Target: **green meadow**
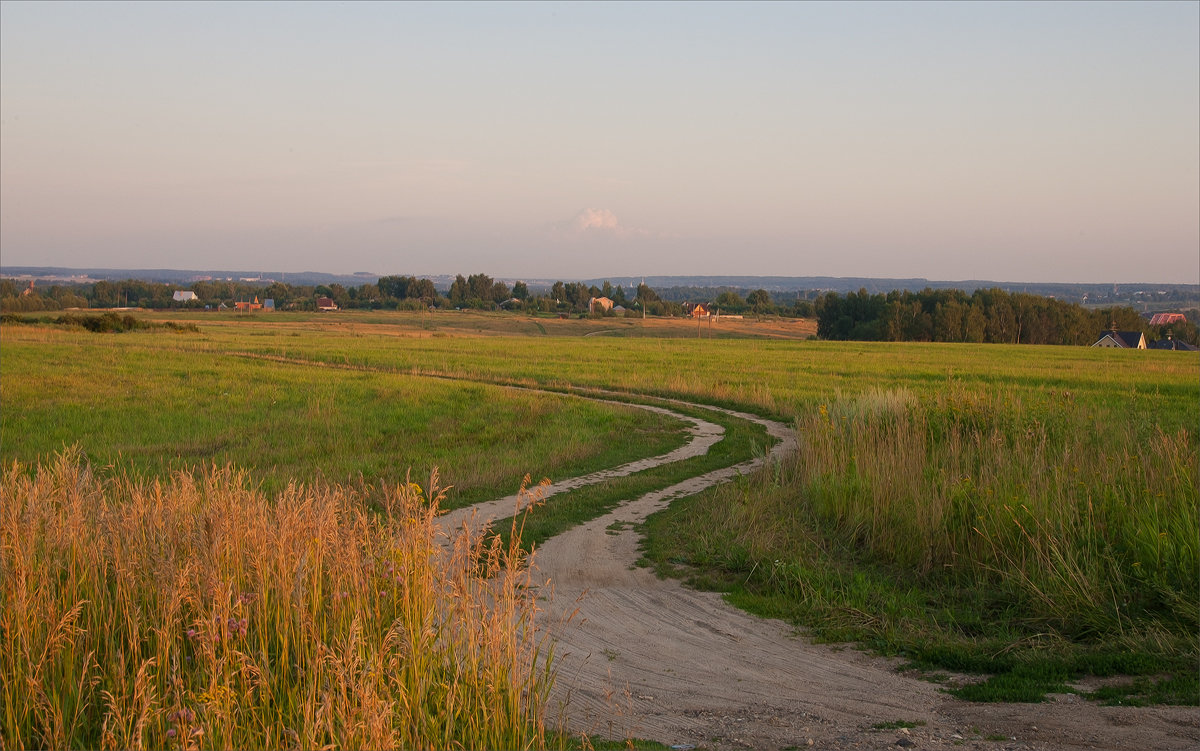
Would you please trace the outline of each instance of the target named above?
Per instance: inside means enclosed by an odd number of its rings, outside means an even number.
[[[679,422],[633,408],[576,398],[602,388],[613,399],[652,402],[661,397],[740,409],[795,424],[800,452],[753,475],[676,502],[645,524],[644,565],[723,592],[736,605],[794,622],[815,636],[898,655],[933,680],[952,672],[980,676],[958,694],[968,699],[1036,701],[1086,675],[1121,677],[1091,699],[1129,703],[1200,703],[1195,666],[1200,656],[1199,530],[1200,360],[1195,354],[998,345],[812,342],[777,322],[746,323],[746,337],[708,337],[660,322],[565,321],[499,314],[345,312],[321,316],[141,315],[183,327],[101,334],[50,325],[0,326],[0,454],[5,471],[4,617],[0,656],[5,672],[37,682],[41,695],[5,685],[5,733],[13,745],[159,746],[194,729],[197,710],[234,745],[369,744],[544,746],[544,680],[530,655],[547,655],[518,587],[511,585],[502,618],[481,594],[469,608],[434,591],[469,591],[523,565],[523,549],[633,496],[764,451],[763,432],[736,418],[720,418],[727,437],[708,455],[553,497],[500,541],[478,541],[470,556],[490,565],[450,566],[416,543],[430,528],[414,521],[449,484],[437,506],[463,505],[512,493],[525,477],[566,477],[668,451],[684,441]],[[459,618],[424,667],[404,662],[426,621]],[[382,610],[376,595],[402,560],[425,585],[401,592]],[[302,556],[263,542],[286,537],[280,509],[312,528]],[[258,550],[214,546],[211,530],[244,504],[254,523],[222,533]],[[279,678],[280,663],[332,666],[313,684]],[[409,670],[406,685],[387,684],[388,664],[430,671],[432,683]],[[494,668],[514,680],[458,684],[464,673]],[[486,716],[502,704],[510,721],[499,735],[488,735]],[[367,648],[353,640],[394,627],[404,632]],[[119,614],[125,625],[100,644],[96,629]],[[166,554],[157,509],[168,509],[172,535]],[[529,639],[505,643],[502,624],[515,622]],[[446,725],[436,706],[463,707],[463,719]],[[340,705],[311,688],[340,681]],[[441,585],[419,560],[455,573]],[[380,654],[393,663],[355,663],[355,654]],[[129,568],[156,555],[171,566]],[[424,715],[400,697],[426,696]],[[74,720],[46,707],[76,707]]]
[[[525,472],[536,480],[566,477],[668,451],[684,441],[677,421],[644,411],[495,386],[330,367],[319,368],[235,355],[218,347],[196,348],[196,335],[166,333],[90,334],[71,330],[6,328],[0,370],[4,401],[0,458],[30,464],[65,448],[79,446],[90,463],[160,477],[185,468],[230,464],[246,470],[270,492],[293,482],[398,482],[410,474],[421,479],[438,467],[444,483],[455,487],[455,504],[515,492]]]

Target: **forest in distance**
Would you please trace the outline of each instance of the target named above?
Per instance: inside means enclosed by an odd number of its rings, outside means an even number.
[[[977,289],[970,294],[958,289],[926,289],[919,291],[870,292],[865,288],[843,294],[833,291],[793,294],[731,288],[682,287],[654,289],[643,282],[628,294],[622,285],[558,281],[540,288],[518,281],[511,286],[484,273],[456,276],[447,289],[439,289],[431,279],[393,275],[355,286],[338,284],[296,285],[275,281],[268,284],[228,280],[204,280],[185,285],[134,280],[27,286],[13,279],[0,279],[0,310],[11,314],[82,308],[219,309],[256,298],[271,299],[276,310],[315,310],[318,297],[327,297],[342,309],[390,310],[445,309],[505,310],[530,314],[568,315],[685,316],[687,301],[706,303],[717,314],[796,317],[818,320],[818,337],[825,340],[954,342],[1089,345],[1107,330],[1140,331],[1151,342],[1169,338],[1200,346],[1200,310],[1178,306],[1187,319],[1164,325],[1152,325],[1147,315],[1128,305],[1094,307],[1029,293],[1011,292],[999,288]],[[593,314],[590,301],[600,296],[614,301],[614,310]],[[194,292],[194,300],[174,300],[176,291]]]

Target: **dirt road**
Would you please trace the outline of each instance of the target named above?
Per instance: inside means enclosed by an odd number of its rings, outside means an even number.
[[[966,748],[1017,750],[1046,749],[1200,749],[1200,710],[1193,708],[1145,708],[1103,707],[1067,694],[1044,704],[975,704],[953,699],[933,684],[896,671],[894,664],[850,649],[813,644],[781,622],[754,617],[725,604],[718,595],[691,590],[634,566],[639,557],[637,533],[630,528],[675,499],[752,469],[754,462],[713,472],[627,502],[611,513],[550,540],[537,551],[535,563],[551,597],[544,611],[556,639],[557,680],[554,695],[563,723],[573,732],[612,739],[647,738],[681,748],[829,749]],[[772,455],[795,451],[795,439],[788,426],[742,414],[765,425],[780,440]],[[492,513],[511,514],[513,501],[508,499]],[[704,444],[699,441],[672,455],[680,458]],[[467,517],[446,520],[453,526]]]

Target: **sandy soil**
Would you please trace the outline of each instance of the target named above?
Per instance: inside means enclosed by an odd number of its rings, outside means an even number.
[[[524,492],[449,512],[439,519],[445,529],[458,529],[465,524],[478,531],[498,519],[511,517],[532,503],[541,502],[557,494],[570,490],[629,475],[637,472],[704,454],[724,436],[724,429],[721,425],[656,406],[592,399],[620,407],[635,408],[675,417],[688,425],[689,439],[683,446],[666,454],[630,462],[617,467],[533,487]]]
[[[637,533],[630,528],[671,501],[754,468],[752,462],[704,475],[627,502],[613,512],[548,541],[536,554],[536,567],[549,595],[544,616],[556,639],[557,679],[554,696],[560,719],[572,732],[613,739],[646,737],[678,748],[755,749],[821,748],[838,749],[930,748],[1033,749],[1200,749],[1200,709],[1103,707],[1066,694],[1044,704],[973,704],[946,696],[936,685],[897,671],[893,663],[851,649],[813,644],[782,622],[755,617],[725,604],[718,595],[691,590],[634,566],[639,557]],[[762,423],[780,440],[773,454],[795,451],[794,437],[785,425],[742,415]],[[506,499],[476,519],[510,514],[516,499]],[[875,729],[880,723],[915,723],[904,729]],[[708,449],[701,440],[672,455]],[[454,526],[469,517],[461,514],[446,521]]]

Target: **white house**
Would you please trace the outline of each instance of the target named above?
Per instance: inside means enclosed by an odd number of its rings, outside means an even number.
[[[186,302],[198,300],[196,293],[192,291],[175,291],[173,295],[173,300],[177,302]]]

